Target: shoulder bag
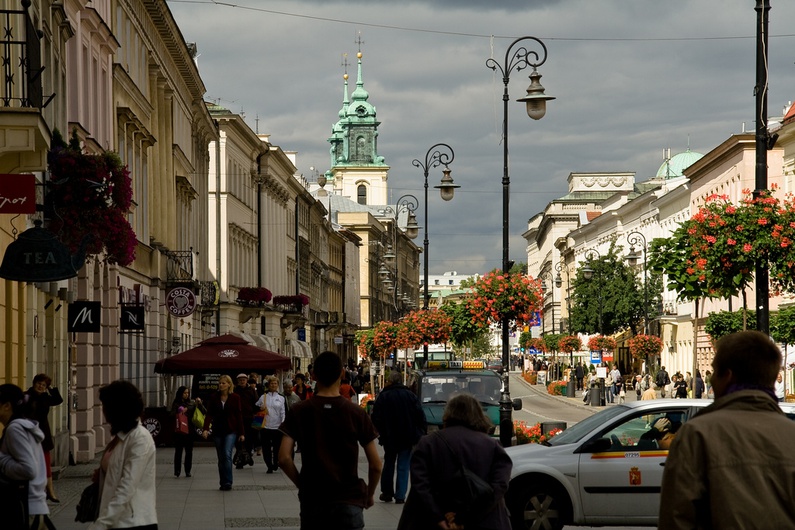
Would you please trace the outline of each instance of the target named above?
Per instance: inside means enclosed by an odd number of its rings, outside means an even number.
[[[77,514],[74,521],[83,523],[96,521],[99,511],[99,496],[100,498],[99,482],[93,482],[85,488],[81,494],[80,499],[76,507]]]
[[[495,501],[495,492],[490,484],[466,467],[463,462],[447,441],[441,431],[437,434],[442,440],[454,457],[458,468],[446,479],[444,489],[447,493],[446,497],[452,505],[452,511],[456,513],[456,522],[464,525],[476,523],[493,508]]]

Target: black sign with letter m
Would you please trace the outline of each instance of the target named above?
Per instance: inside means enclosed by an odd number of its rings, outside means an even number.
[[[67,332],[78,332],[95,333],[100,331],[101,302],[85,301],[76,301],[68,305],[68,321]]]

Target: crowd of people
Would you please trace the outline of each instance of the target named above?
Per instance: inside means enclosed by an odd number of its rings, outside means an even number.
[[[191,477],[195,431],[184,425],[203,415],[202,436],[213,441],[216,449],[220,490],[232,490],[234,466],[254,465],[252,454],[262,455],[268,473],[281,471],[298,487],[301,528],[364,529],[363,511],[372,506],[380,485],[379,501],[404,504],[398,529],[512,528],[505,500],[512,462],[497,440],[487,434],[493,426],[475,397],[464,392],[447,401],[442,430],[429,434],[420,401],[397,370],[387,375],[386,384],[375,400],[371,413],[356,402],[357,388],[366,389],[355,366],[344,366],[338,354],[323,351],[308,371],[286,379],[252,373],[238,373],[236,386],[228,374],[219,377],[216,391],[202,400],[184,386],[178,388],[171,408],[174,419],[174,476]],[[795,520],[795,506],[775,499],[793,499],[793,487],[786,478],[795,466],[788,449],[795,427],[778,408],[781,354],[768,337],[754,332],[744,332],[719,340],[712,371],[669,375],[663,366],[655,375],[631,374],[624,378],[615,364],[607,373],[608,392],[620,400],[627,389],[635,389],[640,399],[656,399],[658,391],[670,385],[673,398],[703,397],[713,390],[716,401],[687,422],[658,418],[642,438],[657,448],[670,450],[663,477],[660,528],[746,527],[746,522],[766,517],[783,527]],[[53,529],[47,502],[59,502],[52,484],[48,453],[53,448],[47,412],[64,401],[46,374],[38,374],[27,392],[12,384],[0,385],[0,423],[5,427],[0,442],[0,507],[9,528]],[[157,529],[154,438],[140,421],[145,406],[140,392],[131,382],[120,380],[101,387],[98,396],[111,435],[91,480],[98,484],[97,512],[89,529],[120,528]],[[449,493],[474,474],[482,485],[479,500],[468,505]],[[740,496],[746,509],[716,509],[722,499]],[[725,463],[752,457],[757,464],[753,473]],[[571,372],[582,389],[590,371],[580,364]],[[758,439],[749,447],[741,434],[751,423]],[[359,451],[367,460],[367,477],[359,477]],[[766,490],[765,503],[754,502]],[[383,445],[383,462],[376,446]]]

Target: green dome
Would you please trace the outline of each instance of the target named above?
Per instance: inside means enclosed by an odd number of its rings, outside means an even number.
[[[677,154],[671,158],[666,160],[660,167],[656,175],[658,177],[670,179],[683,176],[683,171],[704,156],[703,154],[692,151],[688,148],[685,152]]]

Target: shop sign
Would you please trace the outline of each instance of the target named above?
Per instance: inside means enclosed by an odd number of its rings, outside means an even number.
[[[34,214],[36,211],[35,188],[36,183],[34,174],[0,174],[0,214]]]
[[[143,305],[133,304],[120,304],[120,331],[127,332],[134,332],[145,331],[145,308]]]
[[[197,301],[192,289],[184,287],[174,287],[167,292],[166,299],[166,305],[169,313],[176,317],[185,317],[191,315],[195,310],[197,306]]]
[[[77,332],[96,333],[100,331],[101,303],[92,301],[76,301],[68,305],[68,315],[67,332]]]

